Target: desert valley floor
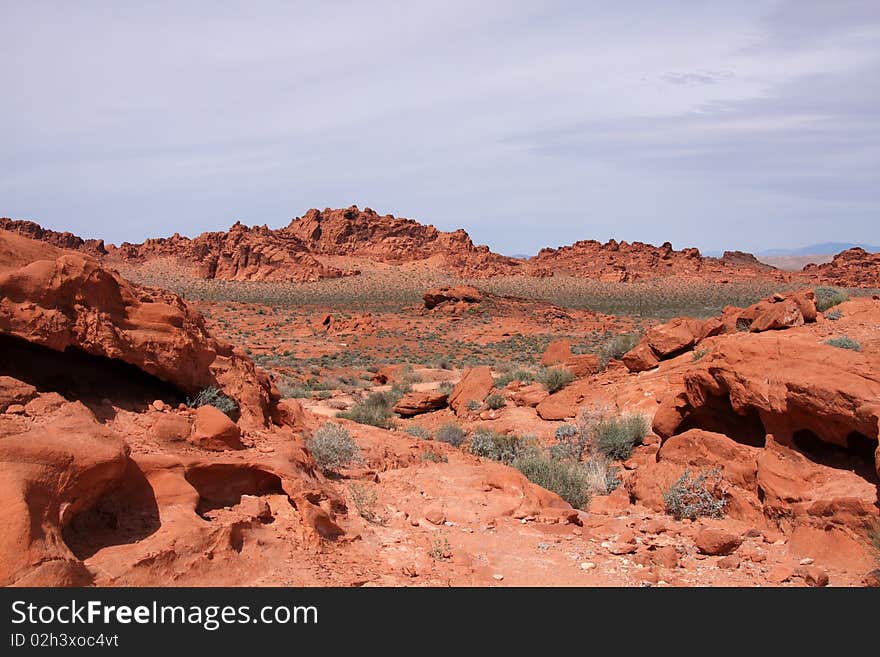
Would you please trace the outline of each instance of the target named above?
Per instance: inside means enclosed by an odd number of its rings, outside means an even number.
[[[117,247],[11,220],[0,220],[0,495],[5,528],[0,539],[0,585],[615,586],[880,586],[880,264],[876,255],[850,250],[825,263],[786,273],[739,252],[712,259],[667,245],[580,242],[519,261],[473,245],[465,232],[446,233],[409,221],[353,209],[311,211],[281,230],[235,225],[228,232],[161,239]]]

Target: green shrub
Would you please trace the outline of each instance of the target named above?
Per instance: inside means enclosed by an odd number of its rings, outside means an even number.
[[[679,478],[663,495],[665,508],[668,513],[678,519],[688,518],[693,519],[704,516],[718,518],[722,517],[727,503],[720,469],[716,468],[700,472],[697,476],[692,478],[689,470],[685,470]]]
[[[552,445],[549,450],[550,457],[556,460],[579,462],[581,459],[587,444],[586,434],[582,432],[575,426],[568,424],[564,424],[556,428],[555,432],[556,444]]]
[[[330,472],[338,468],[361,460],[359,448],[344,427],[331,422],[327,422],[314,432],[313,436],[307,441],[307,446],[318,466],[325,473]]]
[[[537,379],[550,393],[554,393],[560,390],[573,381],[575,378],[571,371],[563,367],[552,367],[550,368],[543,368],[538,372]]]
[[[405,432],[415,437],[422,439],[430,439],[432,434],[428,429],[419,425],[410,425],[405,428]]]
[[[495,379],[495,386],[500,389],[506,387],[511,382],[515,380],[525,384],[535,380],[535,374],[529,370],[521,369],[516,369],[511,371],[503,373]]]
[[[692,362],[697,362],[709,353],[710,353],[710,349],[697,349],[692,354]]]
[[[637,345],[641,339],[641,335],[636,332],[617,334],[600,348],[599,354],[600,362],[603,368],[607,365],[608,361],[612,359],[619,359]]]
[[[472,399],[468,401],[467,405],[467,409],[471,411],[476,411],[480,409],[481,407],[481,403],[474,399]]]
[[[506,406],[506,399],[502,394],[498,393],[492,393],[486,398],[485,403],[488,408],[494,410],[498,410]]]
[[[192,408],[197,408],[208,405],[214,406],[226,414],[229,415],[237,410],[238,406],[232,399],[226,396],[216,387],[207,387],[199,392],[194,399],[187,398],[186,405]]]
[[[442,393],[448,395],[451,393],[454,388],[454,384],[450,381],[442,381],[438,386],[438,390]]]
[[[518,436],[501,434],[490,430],[479,430],[472,435],[469,446],[469,450],[472,454],[509,464],[529,446],[529,440]]]
[[[824,312],[834,306],[844,302],[849,299],[848,295],[842,290],[836,288],[823,286],[819,286],[814,289],[817,311]]]
[[[846,336],[842,336],[837,338],[833,338],[825,341],[825,344],[838,348],[856,351],[861,351],[861,347],[860,343]]]
[[[431,450],[426,450],[421,454],[421,459],[423,462],[428,461],[432,462],[437,463],[443,462],[444,463],[448,462],[448,458],[444,455],[441,455]]]
[[[825,318],[832,321],[836,321],[842,318],[843,314],[841,310],[834,310],[824,313]]]
[[[590,457],[583,465],[587,478],[591,492],[597,495],[605,495],[609,494],[619,486],[621,482],[618,477],[618,468],[614,466],[610,465],[609,461],[600,454],[597,454]]]
[[[349,491],[356,509],[361,517],[372,523],[378,523],[382,520],[376,512],[376,508],[378,496],[375,490],[359,483],[354,483],[349,486]]]
[[[435,434],[435,439],[452,445],[458,448],[464,442],[465,432],[460,426],[454,423],[449,423],[440,427]]]
[[[635,446],[640,445],[648,431],[648,424],[646,418],[639,414],[634,414],[609,418],[600,420],[595,426],[593,436],[593,444],[594,450],[613,460],[624,460],[630,457]]]
[[[512,465],[525,475],[529,480],[539,486],[556,493],[574,508],[581,508],[590,500],[590,483],[585,470],[581,464],[552,459],[536,450],[526,450],[514,460]]]
[[[338,413],[337,416],[360,423],[389,429],[391,422],[392,409],[397,400],[394,395],[386,392],[373,392],[365,399],[357,404],[350,410]]]

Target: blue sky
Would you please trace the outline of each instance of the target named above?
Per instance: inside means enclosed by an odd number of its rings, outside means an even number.
[[[228,228],[235,220],[278,227],[312,207],[366,206],[450,229],[465,227],[475,240],[503,253],[526,253],[583,239],[628,239],[703,248],[759,250],[828,241],[880,242],[880,2],[860,2],[436,2],[25,2],[0,0],[0,84],[4,94],[0,135],[0,215],[36,220],[46,226],[115,241]]]

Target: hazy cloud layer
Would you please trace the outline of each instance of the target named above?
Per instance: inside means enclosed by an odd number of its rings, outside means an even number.
[[[362,205],[450,228],[464,227],[479,241],[505,253],[525,252],[586,238],[636,239],[712,249],[731,247],[751,250],[826,241],[880,242],[880,5],[876,2],[695,2],[329,2],[227,3],[23,2],[0,0],[0,83],[4,92],[0,139],[0,213],[115,241],[226,228],[235,220],[278,227],[310,207]]]

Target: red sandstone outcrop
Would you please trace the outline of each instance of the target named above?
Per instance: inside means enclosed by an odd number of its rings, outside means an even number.
[[[623,362],[630,371],[637,372],[653,368],[661,361],[693,348],[707,338],[722,334],[730,334],[744,331],[754,333],[791,328],[816,321],[817,313],[813,290],[803,290],[797,292],[773,295],[746,308],[726,307],[720,317],[701,320],[690,318],[676,318],[664,324],[651,328],[636,347],[622,357]]]
[[[703,257],[697,248],[687,248],[676,252],[668,241],[659,247],[643,243],[611,240],[603,244],[595,240],[583,240],[558,248],[545,248],[527,262],[527,272],[534,276],[565,275],[611,282],[628,282],[672,276],[698,277],[702,280],[722,281],[734,279],[747,279],[760,278],[776,280],[787,280],[790,275],[763,264],[750,255],[739,252],[728,252],[721,258]]]
[[[424,225],[414,220],[379,214],[369,208],[361,210],[354,206],[344,209],[311,209],[279,232],[296,237],[314,254],[363,258],[386,263],[399,264],[436,258],[438,267],[447,273],[464,278],[485,278],[497,275],[517,273],[523,265],[519,260],[492,253],[487,246],[475,246],[465,231],[461,229],[451,232],[440,231],[431,225]]]
[[[202,389],[216,385],[237,402],[241,410],[241,421],[250,426],[264,426],[269,422],[272,405],[277,398],[265,373],[257,370],[251,361],[235,353],[231,345],[221,343],[208,334],[202,317],[175,294],[132,284],[102,266],[93,258],[42,244],[5,231],[0,231],[0,253],[11,253],[0,265],[0,332],[57,351],[73,348],[92,354],[122,361],[176,386],[185,394],[194,396]]]
[[[44,228],[35,222],[23,220],[15,220],[8,218],[0,218],[0,230],[6,230],[65,249],[81,251],[94,256],[102,256],[108,254],[102,239],[84,239],[69,232],[59,232]]]
[[[445,287],[431,288],[424,293],[423,298],[425,308],[431,310],[443,304],[476,304],[481,302],[483,298],[483,294],[476,288],[472,286],[447,286]]]
[[[846,250],[834,256],[831,262],[822,264],[807,264],[802,271],[811,278],[828,285],[847,287],[876,288],[880,287],[880,253],[869,253],[859,247]]]
[[[393,408],[394,412],[403,417],[409,417],[437,410],[446,406],[447,402],[447,395],[442,393],[430,391],[423,392],[411,392],[406,394],[397,402]]]
[[[314,257],[299,239],[282,231],[272,230],[265,226],[247,227],[237,221],[227,232],[206,232],[192,239],[175,234],[171,237],[150,239],[140,244],[123,243],[120,247],[108,246],[110,260],[140,263],[163,257],[172,258],[190,268],[192,274],[198,277],[212,279],[251,281],[313,281],[356,274],[356,270],[344,270],[324,264]]]
[[[448,398],[449,405],[458,417],[467,414],[471,403],[482,404],[494,387],[494,380],[489,367],[481,366],[467,370],[451,392]]]

